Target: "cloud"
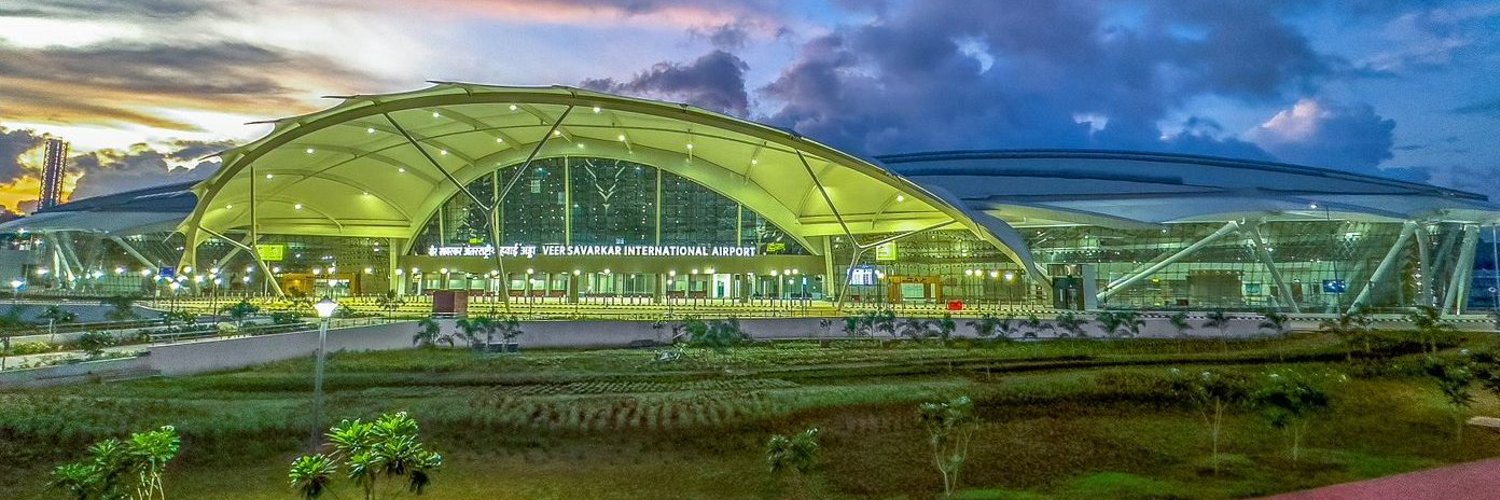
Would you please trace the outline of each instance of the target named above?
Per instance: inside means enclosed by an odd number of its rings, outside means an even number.
[[[1376,168],[1384,161],[1393,158],[1395,121],[1376,114],[1373,107],[1367,104],[1342,104],[1303,98],[1290,108],[1280,111],[1263,123],[1245,134],[1248,139],[1283,161],[1411,180],[1425,180],[1427,176],[1422,169]]]
[[[1449,112],[1457,114],[1473,115],[1477,114],[1500,118],[1500,99],[1492,99],[1494,100],[1481,101],[1472,103],[1449,110]]]
[[[28,156],[41,146],[45,136],[30,130],[22,129],[9,130],[0,125],[0,183],[12,183],[17,179],[26,175],[33,167],[27,167],[35,162],[23,157]]]
[[[772,21],[782,2],[771,0],[747,0],[704,2],[689,0],[376,0],[389,5],[429,10],[433,9],[466,17],[477,16],[513,23],[541,23],[596,26],[601,24],[625,21],[652,26],[666,26],[676,28],[696,28],[725,25],[740,20]],[[357,0],[362,7],[365,2]]]
[[[139,143],[124,149],[105,149],[71,157],[72,170],[78,177],[69,199],[77,199],[173,183],[202,180],[212,174],[220,166],[217,158],[203,158],[228,148],[231,144],[224,142],[175,141],[163,149]]]
[[[687,64],[664,62],[653,65],[650,69],[637,74],[631,80],[621,82],[609,78],[584,80],[580,86],[594,90],[688,103],[708,109],[737,116],[748,115],[749,100],[745,87],[745,72],[749,69],[745,62],[733,54],[720,50],[715,50]]]
[[[885,10],[869,23],[844,27],[804,43],[799,56],[770,83],[757,90],[768,110],[762,118],[839,147],[866,154],[957,148],[1099,147],[1265,156],[1250,144],[1200,132],[1165,141],[1158,123],[1199,96],[1218,96],[1254,104],[1278,103],[1313,89],[1348,65],[1337,58],[1319,53],[1267,3],[1147,2],[1139,23],[1122,23],[1096,3],[1079,1],[983,2],[933,0]],[[1075,116],[1094,118],[1081,123]]]
[[[306,106],[288,81],[304,81],[307,74],[354,80],[362,77],[322,57],[274,50],[236,42],[218,42],[187,46],[137,42],[120,42],[77,47],[55,47],[28,49],[0,45],[0,99],[7,104],[0,112],[8,119],[23,119],[31,123],[124,125],[137,124],[189,132],[197,128],[160,111],[166,109],[260,114],[268,110],[297,110]]]

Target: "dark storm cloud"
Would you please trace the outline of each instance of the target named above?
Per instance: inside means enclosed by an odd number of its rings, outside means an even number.
[[[0,113],[12,117],[42,118],[56,123],[83,123],[103,121],[119,121],[182,129],[192,128],[164,118],[141,114],[141,103],[233,112],[263,113],[265,109],[300,108],[292,89],[281,84],[293,75],[310,74],[353,81],[367,78],[319,56],[290,53],[241,43],[225,42],[190,45],[130,42],[113,42],[82,47],[19,48],[0,44],[0,101],[6,102]]]
[[[45,137],[30,130],[22,129],[9,130],[0,126],[0,184],[8,184],[25,175],[28,171],[21,165],[21,156],[28,151],[40,145]]]
[[[944,0],[915,3],[866,25],[847,27],[805,43],[799,58],[759,92],[773,105],[765,119],[842,147],[870,154],[945,148],[1092,147],[1170,150],[1259,156],[1251,143],[1223,141],[1202,133],[1164,141],[1158,123],[1195,96],[1215,95],[1258,104],[1279,102],[1313,88],[1346,64],[1318,53],[1268,5],[1250,2],[1148,2],[1138,24],[1117,24],[1097,3],[1076,1],[981,2]],[[1079,123],[1079,114],[1106,117],[1103,129]]]
[[[167,145],[164,152],[140,143],[124,150],[106,149],[72,157],[72,170],[81,175],[70,197],[76,199],[172,183],[201,180],[212,174],[220,166],[216,160],[203,159],[208,155],[227,149],[231,144],[224,142],[177,141]],[[192,168],[171,168],[171,165],[188,165]]]
[[[749,101],[745,86],[746,63],[734,55],[721,50],[715,50],[688,64],[664,62],[653,65],[650,69],[638,74],[630,80],[622,82],[607,78],[586,80],[580,84],[584,87],[605,92],[626,94],[682,102],[733,115],[744,116],[748,113]]]
[[[716,49],[724,51],[735,51],[743,48],[751,36],[746,27],[739,23],[731,23],[704,29],[693,29],[689,31],[693,37],[707,40]]]

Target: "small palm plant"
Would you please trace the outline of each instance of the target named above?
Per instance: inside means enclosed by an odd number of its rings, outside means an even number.
[[[386,481],[401,481],[406,491],[420,496],[431,483],[431,473],[442,466],[442,455],[428,450],[419,439],[419,424],[405,412],[383,415],[371,422],[344,420],[329,430],[326,436],[332,448],[332,453],[309,455],[297,458],[288,472],[289,483],[306,499],[320,498],[327,491],[340,465],[347,469],[346,476],[361,489],[366,500],[374,500],[378,492],[377,486]]]
[[[776,434],[769,439],[766,451],[766,462],[772,474],[790,473],[797,483],[806,488],[805,476],[816,464],[819,446],[818,439],[820,431],[817,427],[811,427],[791,436]]]
[[[1224,352],[1228,353],[1228,339],[1227,330],[1231,322],[1231,317],[1226,314],[1224,310],[1214,310],[1205,315],[1204,327],[1215,328],[1219,330]]]
[[[442,340],[440,326],[437,321],[430,317],[422,318],[418,323],[418,329],[416,333],[413,337],[413,345],[421,347],[434,347],[438,341]],[[452,342],[450,338],[449,343],[451,348]]]
[[[900,335],[915,340],[919,340],[928,336],[931,334],[931,325],[929,321],[921,318],[908,318],[903,320],[899,324],[898,331]]]
[[[1266,330],[1279,340],[1284,341],[1289,324],[1289,316],[1275,311],[1267,311],[1264,316],[1264,320],[1259,323],[1258,328],[1262,330]],[[1278,360],[1284,360],[1284,347],[1283,342],[1278,342]]]
[[[1070,335],[1075,337],[1082,338],[1087,337],[1083,328],[1087,320],[1072,312],[1064,312],[1057,315],[1055,319],[1056,326],[1064,332],[1061,336],[1066,337]]]
[[[1433,381],[1449,405],[1455,426],[1454,437],[1456,442],[1461,441],[1463,428],[1469,408],[1472,406],[1474,398],[1471,387],[1476,378],[1474,371],[1467,360],[1446,361],[1438,358],[1428,358],[1423,369]]]
[[[1179,311],[1167,317],[1170,325],[1177,333],[1179,337],[1185,336],[1192,328],[1188,320],[1188,315],[1186,311]]]

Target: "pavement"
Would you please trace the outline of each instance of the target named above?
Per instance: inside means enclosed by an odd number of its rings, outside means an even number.
[[[1270,497],[1267,500],[1384,500],[1389,499],[1412,500],[1472,500],[1500,498],[1500,459],[1484,460],[1362,481],[1340,484]]]

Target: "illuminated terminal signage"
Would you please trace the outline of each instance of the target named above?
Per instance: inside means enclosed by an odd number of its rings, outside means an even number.
[[[523,245],[517,244],[498,247],[488,245],[482,246],[431,246],[428,250],[428,256],[449,257],[492,257],[498,252],[501,257],[520,257],[531,258],[539,255],[553,257],[582,256],[665,257],[753,257],[759,254],[755,246],[655,245]]]

